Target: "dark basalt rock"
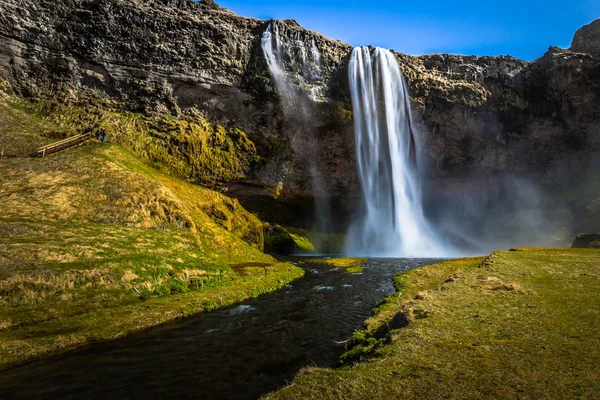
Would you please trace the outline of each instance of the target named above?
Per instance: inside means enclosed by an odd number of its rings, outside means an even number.
[[[575,239],[571,247],[572,248],[589,248],[600,249],[600,233],[595,234],[579,234]]]
[[[164,4],[168,7],[170,7],[182,9],[192,9],[196,3],[192,0],[162,0]],[[206,4],[206,1],[202,2]],[[211,3],[214,4],[214,2]]]

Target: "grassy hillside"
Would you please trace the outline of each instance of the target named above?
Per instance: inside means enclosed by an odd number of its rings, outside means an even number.
[[[56,114],[41,114],[31,105],[0,92],[0,153],[4,148],[4,156],[0,160],[0,369],[50,353],[76,347],[89,342],[114,338],[180,317],[226,305],[279,288],[302,274],[301,270],[289,264],[278,264],[275,259],[263,253],[263,224],[253,215],[244,210],[237,201],[210,190],[188,183],[156,170],[141,162],[140,157],[118,145],[91,143],[45,158],[32,159],[24,156],[37,146],[60,138],[73,127],[68,124],[61,124]]]
[[[106,130],[109,140],[130,150],[136,157],[152,167],[191,182],[209,185],[225,181],[233,181],[245,178],[252,164],[260,162],[255,145],[244,132],[234,127],[213,126],[200,116],[187,115],[175,117],[165,112],[149,115],[123,111],[119,103],[96,97],[92,93],[76,98],[65,98],[57,99],[40,97],[31,102],[23,101],[11,95],[6,83],[0,77],[0,98],[4,106],[3,117],[0,121],[0,149],[6,156],[23,156],[41,143],[64,138],[81,132],[90,126]]]
[[[600,296],[600,250],[525,250],[495,253],[487,259],[469,259],[445,262],[411,271],[396,278],[399,293],[381,302],[375,316],[367,321],[365,330],[356,332],[349,342],[349,351],[341,358],[347,366],[335,370],[315,368],[308,368],[301,372],[292,385],[267,397],[274,399],[409,399],[554,398],[596,398],[600,388]]]

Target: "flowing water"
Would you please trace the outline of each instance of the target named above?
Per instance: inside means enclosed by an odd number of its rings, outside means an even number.
[[[267,27],[262,36],[261,44],[264,56],[272,79],[280,94],[281,107],[285,118],[284,130],[297,157],[296,163],[307,165],[310,172],[312,191],[315,201],[314,231],[328,233],[332,224],[330,204],[323,176],[319,153],[322,151],[315,124],[317,116],[315,104],[325,102],[322,61],[315,36],[305,31],[297,31],[278,21],[272,21]]]
[[[267,27],[262,36],[261,47],[271,75],[282,96],[282,100],[288,102],[297,102],[299,94],[303,94],[315,102],[323,101],[322,93],[324,89],[323,82],[323,73],[320,54],[315,37],[305,32],[294,31],[274,20]]]
[[[367,262],[363,274],[350,274],[341,269],[330,269],[306,266],[306,276],[281,290],[216,312],[203,314],[136,334],[120,340],[91,345],[79,350],[5,371],[0,374],[0,399],[85,399],[148,398],[254,399],[285,384],[304,366],[334,367],[345,346],[335,343],[343,341],[368,318],[377,301],[394,293],[392,276],[432,261],[424,260],[381,259]]]
[[[355,124],[355,137],[360,180],[365,208],[363,215],[353,224],[348,234],[347,252],[352,255],[386,257],[445,256],[449,250],[424,217],[421,194],[421,174],[419,170],[419,138],[415,131],[411,114],[410,99],[396,56],[387,50],[379,48],[372,50],[366,47],[354,48],[349,67],[349,77]]]

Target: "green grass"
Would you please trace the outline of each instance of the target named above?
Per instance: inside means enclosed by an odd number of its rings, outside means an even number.
[[[178,318],[232,304],[279,288],[302,275],[302,270],[289,264],[281,264],[263,252],[263,223],[234,200],[214,191],[188,183],[151,167],[151,162],[118,145],[91,143],[44,158],[27,158],[28,148],[55,140],[54,133],[68,131],[69,122],[56,115],[38,114],[31,105],[4,95],[0,100],[0,147],[5,146],[5,157],[0,160],[0,369],[78,347],[90,342],[113,339]]]
[[[41,145],[80,133],[88,127],[103,128],[108,134],[108,141],[120,145],[129,150],[139,159],[158,170],[191,182],[210,186],[226,181],[233,181],[246,178],[252,164],[261,161],[254,143],[238,128],[212,125],[200,116],[185,115],[176,116],[166,113],[157,113],[149,115],[124,111],[119,103],[89,94],[80,96],[77,100],[39,97],[30,102],[2,92],[2,82],[0,77],[0,149],[7,156],[25,156]]]
[[[342,358],[348,365],[337,369],[307,368],[300,373],[290,386],[266,397],[274,399],[442,399],[512,398],[517,399],[564,398],[596,398],[600,387],[600,250],[549,249],[493,253],[489,258],[449,261],[411,271],[396,278],[398,293],[381,302],[374,317],[368,320],[364,330],[355,333],[349,343],[349,351]]]

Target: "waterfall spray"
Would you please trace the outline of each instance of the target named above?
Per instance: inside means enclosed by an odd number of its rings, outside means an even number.
[[[279,65],[278,59],[280,59],[281,46],[279,41],[279,37],[277,27],[274,28],[270,23],[262,36],[261,42],[264,55],[271,74],[277,87],[285,93],[285,84],[283,72]],[[272,42],[275,38],[275,44]]]
[[[372,52],[368,47],[354,48],[349,67],[349,76],[355,123],[355,135],[359,173],[365,209],[363,215],[350,227],[347,243],[347,254],[359,256],[392,257],[439,256],[447,255],[449,250],[427,221],[423,212],[418,161],[418,151],[419,141],[414,129],[411,117],[410,98],[396,58],[390,51],[378,48]]]
[[[313,229],[319,232],[327,232],[331,225],[329,197],[325,188],[318,157],[319,147],[314,135],[315,130],[314,121],[315,116],[314,103],[319,103],[324,101],[322,94],[323,87],[323,73],[321,67],[321,58],[314,36],[307,33],[294,32],[287,29],[276,20],[268,25],[262,36],[262,49],[273,80],[281,95],[281,103],[285,119],[285,130],[289,137],[293,149],[306,154],[304,161],[308,164],[311,176],[312,189],[315,196],[315,219]],[[310,43],[310,53],[307,47]]]

